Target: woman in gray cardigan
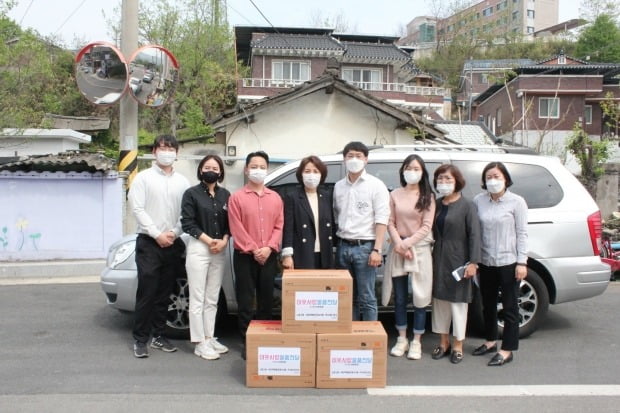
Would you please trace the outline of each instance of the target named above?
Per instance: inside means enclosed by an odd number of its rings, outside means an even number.
[[[433,231],[435,242],[433,250],[433,264],[434,272],[433,281],[432,324],[433,332],[440,334],[440,345],[433,350],[432,358],[437,360],[449,355],[452,363],[457,364],[463,360],[463,345],[466,329],[468,305],[472,300],[473,294],[472,279],[477,271],[477,264],[480,259],[480,227],[477,212],[473,203],[462,196],[461,191],[465,185],[465,181],[460,171],[453,165],[445,164],[436,169],[434,176],[434,186],[441,197],[437,201],[435,220]],[[450,346],[449,332],[452,322],[454,340]],[[453,276],[453,271],[458,269],[457,274]]]

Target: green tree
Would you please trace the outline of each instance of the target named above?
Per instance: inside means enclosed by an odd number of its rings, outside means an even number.
[[[596,195],[596,184],[598,180],[604,172],[604,165],[609,158],[609,141],[604,139],[597,141],[592,140],[583,129],[579,123],[575,123],[572,134],[569,137],[566,146],[570,153],[574,155],[581,167],[581,174],[579,177],[582,183],[594,198]]]
[[[140,11],[140,37],[144,43],[159,44],[169,49],[176,57],[180,65],[180,83],[172,103],[162,110],[142,110],[140,118],[141,126],[146,129],[157,131],[177,131],[180,137],[194,137],[210,135],[212,131],[206,124],[206,120],[213,118],[236,102],[236,65],[232,33],[222,14],[219,0],[181,0],[174,2],[163,0],[156,0],[144,5]]]
[[[601,14],[596,19],[593,24],[583,30],[579,37],[576,45],[575,56],[584,59],[588,57],[593,61],[615,63],[620,61],[620,29],[609,14]]]

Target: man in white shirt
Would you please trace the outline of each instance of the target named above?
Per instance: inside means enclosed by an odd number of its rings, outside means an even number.
[[[183,233],[180,220],[182,195],[190,185],[186,178],[174,170],[172,165],[176,158],[178,150],[178,142],[172,135],[161,135],[156,138],[152,152],[156,159],[152,167],[137,174],[129,190],[128,199],[137,222],[137,234],[135,254],[138,276],[133,332],[135,357],[142,358],[148,357],[147,343],[152,334],[150,346],[168,352],[173,352],[178,349],[162,335],[165,327],[169,297],[172,291],[177,273],[183,266],[184,243],[179,237]]]
[[[354,279],[353,320],[377,321],[377,301],[375,291],[376,269],[382,262],[382,248],[390,212],[388,190],[383,182],[365,171],[365,167],[368,161],[368,148],[362,142],[350,142],[344,147],[343,156],[347,172],[346,177],[336,183],[333,194],[335,219],[338,227],[336,234],[339,238],[336,257],[338,267],[348,269]]]

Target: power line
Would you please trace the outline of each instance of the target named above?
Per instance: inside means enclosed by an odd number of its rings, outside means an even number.
[[[82,0],[82,1],[69,15],[63,22],[59,27],[54,33],[56,35],[79,9],[83,6],[86,1],[87,0]]]
[[[24,13],[21,19],[20,18],[19,26],[21,27],[23,21],[30,9],[34,1],[35,0],[31,0]]]
[[[256,24],[254,23],[249,19],[242,14],[237,10],[230,5],[230,3],[228,3],[227,6],[229,8],[242,18],[252,25],[256,26]]]
[[[269,21],[269,20],[263,13],[260,9],[254,2],[253,0],[249,0],[250,2],[256,9],[265,20],[271,27],[275,29],[274,25]]]

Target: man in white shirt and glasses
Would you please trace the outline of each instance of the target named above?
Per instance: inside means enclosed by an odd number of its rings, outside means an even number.
[[[140,358],[148,357],[147,343],[152,335],[150,346],[165,352],[173,352],[178,349],[163,336],[170,296],[173,288],[177,272],[183,268],[184,242],[179,238],[182,233],[181,220],[181,203],[183,194],[190,185],[188,180],[174,169],[172,165],[176,159],[178,150],[178,143],[175,137],[168,135],[161,135],[155,139],[152,152],[155,157],[152,167],[137,174],[129,190],[128,200],[136,219],[138,235],[136,241],[135,254],[138,276],[133,332],[135,357]]]
[[[337,267],[349,270],[354,280],[353,320],[377,321],[377,301],[375,291],[376,269],[382,262],[382,248],[390,212],[388,190],[382,181],[366,172],[365,167],[368,161],[368,148],[361,142],[354,141],[347,144],[343,151],[343,158],[347,172],[345,178],[337,182],[334,188],[334,215],[338,227],[336,234],[339,238],[336,255]]]

